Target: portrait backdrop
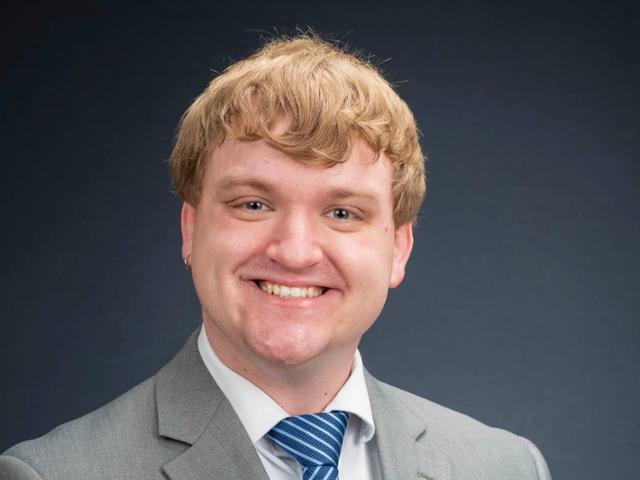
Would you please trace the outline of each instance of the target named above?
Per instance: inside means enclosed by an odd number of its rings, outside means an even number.
[[[391,293],[385,311],[360,345],[366,367],[378,378],[533,440],[544,454],[555,479],[635,478],[640,467],[639,413],[640,399],[640,300],[638,292],[640,265],[640,123],[639,10],[636,2],[418,2],[293,2],[202,1],[162,2],[89,2],[25,2],[2,14],[1,151],[5,213],[2,240],[0,423],[0,451],[103,405],[160,369],[201,322],[198,303],[180,255],[179,200],[171,190],[167,164],[176,125],[182,113],[216,73],[260,46],[260,38],[308,25],[368,53],[412,108],[423,134],[422,145],[428,157],[428,195],[415,232],[415,246],[404,283]]]

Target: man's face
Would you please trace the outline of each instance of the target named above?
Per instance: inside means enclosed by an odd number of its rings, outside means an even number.
[[[351,357],[363,334],[377,318],[386,300],[388,288],[397,286],[402,281],[413,238],[410,224],[393,227],[390,161],[383,155],[373,163],[374,152],[362,141],[356,142],[348,161],[330,168],[321,168],[300,163],[261,141],[246,142],[226,140],[209,158],[198,207],[184,204],[182,215],[183,255],[190,254],[194,284],[202,306],[207,333],[218,355],[239,367],[259,364],[273,368],[302,365],[314,360]]]

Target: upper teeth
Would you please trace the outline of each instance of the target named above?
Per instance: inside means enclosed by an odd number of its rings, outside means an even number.
[[[260,281],[259,284],[261,289],[265,292],[285,298],[312,298],[320,296],[323,291],[323,287],[295,287],[276,284],[265,281]]]

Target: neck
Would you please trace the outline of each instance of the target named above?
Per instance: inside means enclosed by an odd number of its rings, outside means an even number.
[[[213,335],[205,327],[205,332],[210,345],[218,357],[227,367],[248,380],[266,393],[290,415],[300,415],[321,412],[331,402],[350,376],[353,363],[356,346],[339,351],[324,352],[322,356],[298,365],[274,365],[257,356],[248,360],[229,347],[228,343]]]

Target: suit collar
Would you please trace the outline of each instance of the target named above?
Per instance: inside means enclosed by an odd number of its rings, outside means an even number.
[[[187,444],[188,448],[172,460],[163,465],[163,470],[171,480],[202,480],[214,478],[221,480],[268,480],[266,473],[243,426],[229,402],[213,380],[202,361],[197,348],[198,329],[188,340],[180,352],[156,376],[156,398],[159,432],[161,436]],[[384,480],[409,479],[450,480],[449,464],[431,447],[424,419],[415,414],[382,384],[365,370],[365,379],[371,403],[376,432],[373,441],[379,454]]]
[[[261,479],[267,480],[267,476],[254,448],[234,410],[211,377],[203,363],[197,349],[197,341],[198,329],[188,340],[179,354],[159,372],[156,379],[156,400],[158,416],[159,434],[164,437],[190,445],[184,452],[163,466],[164,472],[173,480],[201,480],[214,478],[222,480]]]
[[[373,441],[378,452],[384,480],[409,479],[450,480],[450,475],[449,463],[430,445],[428,428],[424,419],[416,414],[405,405],[385,387],[365,370],[365,377],[370,397],[376,432]]]

